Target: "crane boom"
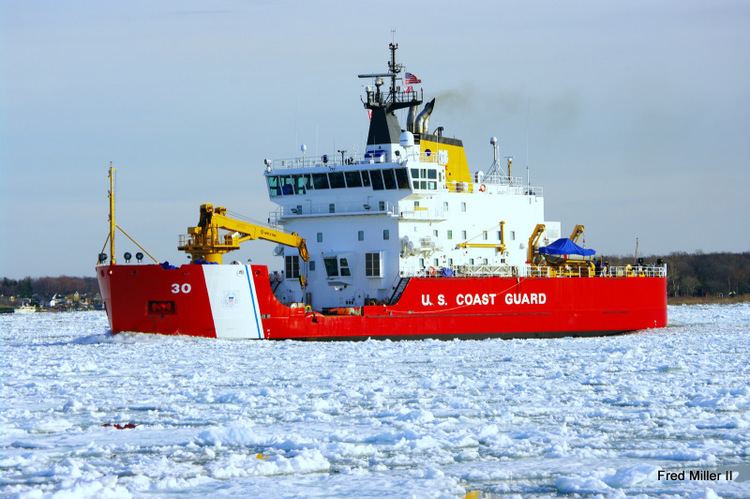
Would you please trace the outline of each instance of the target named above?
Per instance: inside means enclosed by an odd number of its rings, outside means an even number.
[[[489,243],[473,243],[466,241],[459,243],[455,246],[456,249],[469,248],[495,248],[499,253],[503,253],[506,251],[505,236],[504,226],[506,222],[502,219],[499,223],[500,232],[499,230],[500,240],[499,244]]]
[[[572,242],[577,243],[579,238],[583,234],[584,230],[584,225],[580,224],[577,224],[574,228],[569,238]]]
[[[534,229],[529,239],[528,244],[527,263],[532,264],[534,263],[534,258],[536,251],[536,246],[540,239],[546,228],[546,224],[537,224]]]
[[[210,202],[200,205],[200,218],[197,226],[188,228],[188,236],[187,241],[179,245],[178,249],[190,254],[193,260],[203,259],[209,262],[221,263],[223,254],[235,250],[239,249],[241,243],[250,240],[261,239],[296,248],[299,252],[300,257],[305,261],[309,261],[309,255],[306,245],[306,241],[296,233],[288,233],[260,225],[232,218],[227,216],[225,207],[214,207]]]

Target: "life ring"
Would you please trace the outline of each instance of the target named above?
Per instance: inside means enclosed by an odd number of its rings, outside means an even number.
[[[431,277],[435,277],[437,274],[437,269],[434,267],[430,267],[428,270],[428,275]]]
[[[485,192],[486,190],[486,186],[483,182],[479,187],[479,192]]]
[[[306,305],[305,307],[305,311],[306,313],[310,313],[312,310],[312,309],[311,305]]]

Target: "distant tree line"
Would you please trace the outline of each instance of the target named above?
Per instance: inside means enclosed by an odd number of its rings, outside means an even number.
[[[653,263],[660,259],[668,265],[668,295],[672,297],[679,297],[730,296],[750,293],[750,252],[736,253],[704,253],[699,251],[695,253],[678,252],[662,256],[651,256],[643,258],[646,263]],[[620,265],[633,264],[633,257],[610,256],[603,258],[613,265]]]
[[[90,277],[79,277],[61,276],[59,277],[47,277],[35,278],[27,277],[19,280],[4,278],[0,281],[0,295],[5,297],[14,296],[24,298],[38,297],[45,300],[50,300],[54,294],[66,295],[78,292],[83,295],[86,294],[92,296],[99,292],[98,285],[96,278]]]
[[[697,253],[676,252],[668,255],[644,257],[644,263],[654,263],[659,259],[668,264],[668,295],[674,297],[699,296],[723,296],[738,295],[750,293],[750,252],[736,253]],[[48,301],[54,294],[67,295],[76,292],[92,296],[99,292],[96,278],[90,277],[79,277],[61,276],[59,277],[25,278],[18,280],[3,278],[0,282],[0,295],[26,298],[39,297]],[[633,256],[604,256],[603,260],[608,261],[610,265],[635,264]]]

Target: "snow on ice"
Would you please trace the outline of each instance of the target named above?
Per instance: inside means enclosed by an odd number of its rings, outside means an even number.
[[[103,313],[39,314],[0,317],[1,354],[0,431],[0,495],[27,497],[253,496],[462,496],[468,489],[501,495],[546,496],[559,494],[724,497],[750,497],[750,480],[674,481],[656,479],[658,470],[750,470],[750,304],[670,307],[670,328],[616,337],[541,340],[308,342],[224,341],[128,334],[110,336]]]

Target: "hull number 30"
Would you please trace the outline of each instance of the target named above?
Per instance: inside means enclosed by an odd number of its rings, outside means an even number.
[[[177,294],[181,293],[186,294],[190,293],[192,288],[190,283],[186,283],[180,284],[176,283],[172,283],[174,284],[171,284],[171,291],[173,294]]]

